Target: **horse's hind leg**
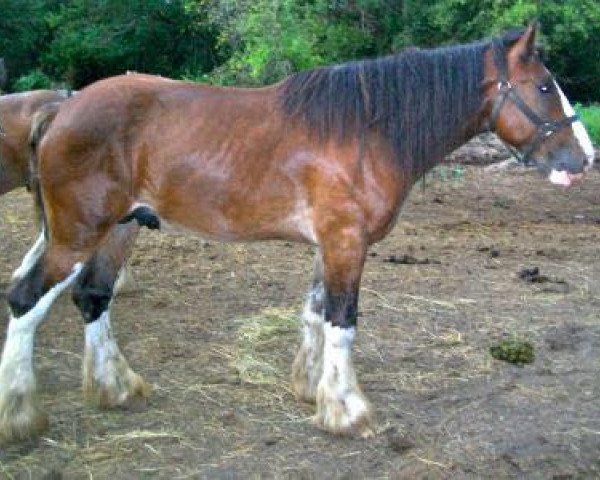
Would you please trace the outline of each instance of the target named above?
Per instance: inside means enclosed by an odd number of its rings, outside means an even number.
[[[34,265],[44,252],[47,244],[45,228],[43,225],[42,229],[34,244],[23,258],[18,268],[13,272],[12,277],[13,282],[17,281],[25,276]],[[119,273],[114,289],[115,294],[124,290],[132,280],[131,275],[126,266],[124,266]]]
[[[302,314],[303,328],[303,342],[295,358],[292,369],[292,387],[297,398],[306,402],[315,403],[317,394],[317,387],[323,371],[324,334],[323,330],[325,317],[324,300],[325,293],[322,258],[319,250],[316,257],[312,285],[305,302],[304,310]]]
[[[38,325],[45,319],[53,302],[75,279],[81,268],[81,264],[75,264],[72,257],[66,253],[50,249],[31,267],[24,277],[15,283],[8,294],[8,301],[10,308],[10,316],[6,339],[0,363],[0,442],[5,442],[29,438],[38,434],[47,427],[47,417],[39,407],[35,394],[36,386],[32,357],[35,333]]]
[[[73,288],[73,299],[83,316],[85,323],[85,349],[83,365],[83,390],[85,398],[103,408],[124,407],[132,407],[145,403],[150,391],[149,385],[129,367],[128,362],[120,351],[111,329],[110,318],[110,307],[114,292],[114,286],[132,249],[139,227],[132,223],[115,226],[101,247],[86,263]]]

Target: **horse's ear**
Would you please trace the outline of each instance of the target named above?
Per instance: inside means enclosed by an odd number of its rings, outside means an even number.
[[[534,58],[536,54],[536,39],[538,27],[538,22],[533,20],[528,26],[523,34],[515,46],[519,51],[521,59],[526,62]]]

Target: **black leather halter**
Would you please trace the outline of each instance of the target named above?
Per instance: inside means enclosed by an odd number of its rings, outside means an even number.
[[[557,121],[549,120],[544,120],[526,104],[516,89],[509,80],[506,50],[501,40],[494,40],[492,44],[495,65],[498,71],[498,77],[497,82],[498,90],[488,122],[489,130],[495,131],[498,116],[507,99],[512,101],[515,105],[536,127],[536,131],[531,140],[519,150],[504,142],[508,149],[518,162],[528,166],[535,166],[539,163],[531,156],[544,141],[562,129],[580,119],[576,114]]]

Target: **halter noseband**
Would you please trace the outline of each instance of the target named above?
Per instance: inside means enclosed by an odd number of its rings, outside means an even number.
[[[562,129],[579,120],[579,116],[576,114],[558,121],[544,120],[528,106],[508,79],[508,65],[506,57],[506,51],[500,40],[494,40],[492,44],[495,65],[498,71],[497,87],[499,92],[494,101],[488,124],[489,130],[493,132],[496,128],[496,123],[501,110],[507,100],[511,100],[522,114],[523,113],[536,128],[536,132],[530,141],[522,147],[521,151],[504,142],[507,148],[519,163],[529,166],[536,166],[538,162],[530,157],[544,141]]]

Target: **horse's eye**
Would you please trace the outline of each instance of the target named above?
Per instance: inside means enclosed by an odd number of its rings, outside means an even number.
[[[546,94],[551,92],[552,91],[552,87],[551,84],[541,84],[543,85],[539,85],[538,88],[542,94],[543,93]]]

